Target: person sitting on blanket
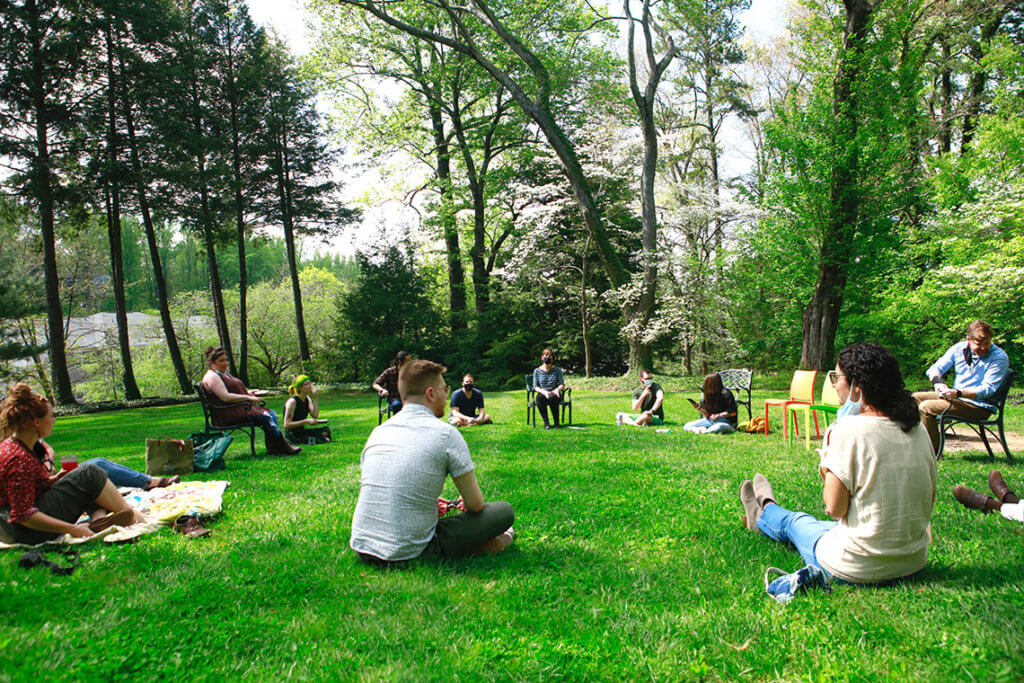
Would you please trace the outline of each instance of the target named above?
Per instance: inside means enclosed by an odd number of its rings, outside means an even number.
[[[204,389],[212,395],[210,403],[211,421],[215,427],[249,423],[259,427],[263,430],[268,453],[287,455],[297,454],[302,450],[287,441],[279,428],[276,412],[262,407],[262,396],[265,392],[248,390],[241,380],[228,374],[228,356],[223,348],[210,346],[206,351],[208,369],[201,382]]]
[[[705,377],[702,388],[702,396],[699,403],[690,398],[690,401],[703,417],[699,419],[684,424],[684,430],[695,433],[711,433],[728,434],[735,431],[737,423],[737,404],[734,396],[730,390],[724,387],[720,373],[714,372]]]
[[[418,558],[454,558],[473,554],[502,552],[513,541],[513,507],[505,502],[485,502],[476,478],[475,469],[466,441],[458,429],[439,419],[445,415],[448,388],[443,377],[446,367],[428,360],[411,360],[404,364],[399,375],[399,389],[404,406],[401,412],[373,430],[362,452],[360,490],[352,522],[350,546],[362,561],[377,566],[386,566]],[[438,500],[449,474],[462,497],[463,513],[437,519],[448,508]]]
[[[964,506],[970,509],[978,510],[986,514],[997,511],[1007,520],[1024,523],[1024,503],[1009,487],[998,470],[992,470],[989,474],[988,479],[989,487],[994,497],[982,493],[961,485],[954,486],[953,496]]]
[[[451,394],[449,424],[458,427],[474,426],[492,424],[492,418],[484,411],[484,398],[482,392],[475,387],[475,378],[470,374],[466,374],[463,378],[461,387]]]
[[[633,425],[637,426],[654,425],[662,425],[664,421],[664,391],[660,385],[654,382],[653,375],[649,370],[642,369],[638,375],[642,385],[633,391],[632,398],[632,411],[640,411],[638,415],[632,416],[622,412],[617,414],[616,419],[618,425]]]
[[[289,387],[290,398],[286,401],[284,411],[284,425],[287,438],[291,441],[297,443],[323,443],[331,441],[330,429],[326,425],[327,419],[319,419],[318,391],[312,384],[309,377],[303,374],[298,376]]]
[[[106,472],[109,480],[117,487],[128,487],[144,489],[150,489],[169,486],[181,482],[181,477],[177,475],[170,477],[154,477],[148,474],[140,472],[98,456],[79,464],[79,466],[95,464]],[[34,453],[49,474],[56,472],[56,455],[54,449],[41,438],[34,449]]]
[[[55,422],[53,409],[47,399],[33,391],[29,385],[17,382],[0,405],[0,494],[0,541],[32,545],[55,539],[65,533],[75,537],[88,537],[112,525],[125,526],[145,521],[144,517],[129,506],[102,469],[94,464],[84,464],[69,471],[63,470],[49,476],[38,455],[44,451],[39,442],[52,433]],[[87,525],[75,523],[84,512],[88,512],[92,521]]]
[[[935,499],[937,472],[929,436],[921,421],[916,403],[905,387],[898,363],[886,348],[873,343],[858,343],[840,351],[836,373],[836,387],[840,400],[852,399],[861,403],[860,413],[844,417],[832,428],[831,442],[819,466],[826,512],[836,521],[820,521],[805,513],[782,509],[768,480],[760,474],[741,483],[740,494],[746,528],[780,542],[793,544],[807,565],[817,566],[831,576],[850,583],[885,583],[914,575],[925,566],[930,535],[930,520]]]

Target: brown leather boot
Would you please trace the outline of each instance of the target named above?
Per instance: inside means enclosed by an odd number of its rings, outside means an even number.
[[[1012,504],[1020,502],[1019,498],[1008,486],[1005,482],[1001,474],[998,470],[994,470],[989,473],[988,482],[991,490],[996,500],[1004,504]]]
[[[267,451],[271,454],[288,455],[296,455],[301,452],[302,448],[290,444],[282,434],[272,437],[268,434],[266,438]]]
[[[964,506],[970,509],[975,509],[987,514],[1000,509],[1000,502],[989,496],[960,485],[956,485],[953,490],[954,497]]]

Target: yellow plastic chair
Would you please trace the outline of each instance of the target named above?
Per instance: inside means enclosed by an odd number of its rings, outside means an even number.
[[[810,450],[810,415],[819,411],[825,415],[826,428],[829,424],[829,414],[836,415],[841,403],[834,385],[835,379],[832,372],[827,373],[822,385],[820,403],[805,405],[790,405],[785,408],[787,414],[786,419],[788,424],[789,412],[793,414],[794,424],[797,423],[796,414],[801,411],[804,415],[805,431],[805,444],[806,450]],[[793,433],[789,432],[789,445],[793,445]],[[816,418],[815,422],[816,436],[820,435]]]
[[[788,434],[787,421],[788,423],[787,407],[792,404],[805,404],[809,405],[814,403],[814,385],[817,375],[817,371],[796,370],[791,381],[788,399],[766,399],[764,412],[765,424],[765,434],[769,434],[769,407],[783,407],[783,437],[786,438]],[[794,430],[799,428],[794,414]],[[815,414],[815,425],[817,429],[817,415]]]

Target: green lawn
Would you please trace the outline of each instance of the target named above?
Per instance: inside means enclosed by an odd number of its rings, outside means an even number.
[[[465,431],[485,496],[514,504],[518,539],[511,550],[500,556],[386,572],[363,567],[348,548],[350,520],[357,494],[360,449],[377,418],[372,394],[323,399],[336,441],[289,458],[248,455],[248,444],[237,438],[228,454],[228,469],[207,478],[230,478],[223,514],[211,524],[213,536],[194,541],[165,530],[127,546],[85,545],[81,569],[69,578],[15,568],[18,552],[7,552],[0,563],[0,679],[276,678],[447,679],[648,679],[1021,679],[1024,675],[1024,528],[963,509],[950,496],[956,482],[981,487],[994,463],[980,453],[953,454],[941,462],[930,559],[922,579],[893,589],[838,588],[831,594],[812,592],[783,609],[763,593],[762,574],[769,565],[795,570],[801,563],[796,553],[742,529],[737,492],[741,480],[761,470],[773,481],[780,504],[819,513],[822,509],[815,455],[784,445],[780,435],[695,436],[681,431],[682,418],[694,415],[678,393],[668,396],[669,434],[608,424],[627,402],[622,394],[579,391],[574,416],[586,429],[548,432],[523,426],[523,393],[488,394],[488,408],[501,424]],[[142,469],[144,437],[186,436],[201,422],[198,405],[189,405],[60,418],[52,442],[59,451],[77,451],[80,460],[101,455]],[[1009,484],[1024,488],[1024,467],[997,460]],[[1024,412],[1017,406],[1010,411],[1011,428],[1021,432]]]

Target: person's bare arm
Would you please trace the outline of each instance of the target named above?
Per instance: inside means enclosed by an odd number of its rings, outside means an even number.
[[[662,405],[664,400],[664,391],[662,390],[657,392],[655,399],[655,401],[650,410],[651,413],[657,412]]]
[[[319,419],[319,412],[318,396],[315,388],[308,399],[310,406],[310,416],[315,419]]]
[[[237,403],[248,402],[259,403],[260,399],[250,394],[236,394],[228,391],[222,379],[214,373],[208,373],[204,380],[205,387],[219,400],[223,403]]]
[[[297,401],[297,398],[291,398],[286,402],[283,419],[283,426],[287,429],[297,429],[308,423],[306,421],[294,421],[293,418],[295,405],[293,401]]]
[[[641,406],[647,395],[649,395],[649,389],[645,388],[643,392],[636,398],[632,400],[632,411],[634,412],[639,411]]]
[[[849,509],[850,493],[842,482],[830,471],[824,468],[824,476],[823,499],[827,514],[835,520],[840,520],[845,517]]]
[[[38,531],[57,533],[68,533],[75,537],[88,537],[94,534],[86,525],[77,525],[66,522],[48,515],[40,511],[38,511],[19,522],[26,527]]]
[[[484,500],[482,492],[478,484],[475,474],[475,469],[457,477],[453,477],[453,481],[463,500],[465,508],[468,512],[480,512],[483,506]]]

